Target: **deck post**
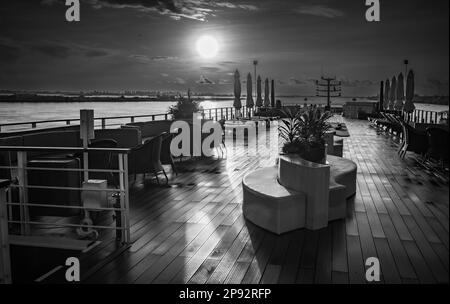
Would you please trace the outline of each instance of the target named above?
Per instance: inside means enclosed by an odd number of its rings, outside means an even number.
[[[121,218],[121,225],[120,230],[121,228],[122,242],[125,243],[130,243],[129,216],[129,208],[128,177],[128,159],[127,154],[120,153],[118,158],[119,162],[119,180],[120,202],[120,206],[121,210],[120,214]]]
[[[94,127],[94,110],[88,109],[81,109],[80,112],[80,137],[82,140],[83,148],[87,149],[89,145],[90,140],[95,138]],[[89,173],[88,169],[89,169],[88,153],[85,151],[83,154],[84,181],[88,183],[89,177]],[[104,123],[105,118],[102,118],[102,128],[104,129]]]
[[[26,166],[27,166],[27,152],[23,151],[18,151],[17,153],[18,181],[19,187],[20,219],[21,225],[20,229],[22,235],[29,235],[29,212],[27,204],[28,204],[28,182]]]
[[[128,244],[129,243],[131,242],[130,230],[129,213],[129,194],[128,173],[128,154],[123,154],[123,167],[124,173],[123,171],[124,181],[124,210],[124,226],[125,230],[124,237],[124,242]]]
[[[11,274],[10,253],[8,234],[8,223],[6,201],[6,189],[10,182],[6,180],[0,180],[0,284],[12,284]]]

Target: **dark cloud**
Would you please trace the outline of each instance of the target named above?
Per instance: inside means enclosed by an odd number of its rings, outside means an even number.
[[[231,84],[234,82],[230,79],[219,79],[218,84],[221,85],[226,85]]]
[[[32,45],[31,48],[41,53],[51,57],[63,59],[69,57],[71,53],[71,48],[68,47],[64,45],[52,43],[43,43],[45,44],[40,44]]]
[[[230,2],[203,0],[83,0],[96,9],[107,8],[112,8],[121,9],[125,8],[138,10],[144,12],[154,12],[165,15],[177,20],[184,18],[192,19],[200,21],[206,21],[208,16],[213,16],[217,10],[224,9],[239,9],[249,11],[254,11],[258,9],[257,5],[243,3],[239,4],[234,4]],[[40,3],[49,5],[59,1],[57,0],[45,0]]]
[[[218,72],[222,69],[215,67],[209,67],[206,66],[199,68],[204,71],[212,73]]]
[[[288,83],[291,85],[304,85],[308,83],[302,80],[297,79],[293,77],[292,77],[290,78]]]
[[[108,55],[108,52],[107,52],[103,50],[98,50],[92,49],[94,50],[90,50],[86,51],[85,56],[88,57],[100,57]]]
[[[178,57],[170,56],[156,56],[149,58],[154,61],[172,60],[178,59],[176,58]]]
[[[0,44],[0,62],[14,62],[18,60],[20,56],[20,50],[18,47],[4,44]]]
[[[207,78],[203,75],[201,75],[199,80],[195,82],[198,84],[215,84],[214,82]]]
[[[296,12],[302,14],[315,16],[328,18],[332,18],[341,17],[345,15],[343,11],[338,9],[323,5],[309,5],[307,6],[302,6],[297,9]]]
[[[341,80],[341,82],[342,86],[347,87],[366,87],[371,86],[377,84],[370,80],[355,80],[343,79],[345,80]]]

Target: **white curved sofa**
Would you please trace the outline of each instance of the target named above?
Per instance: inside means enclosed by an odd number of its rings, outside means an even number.
[[[345,217],[347,199],[356,193],[356,177],[357,167],[355,163],[345,158],[328,155],[328,165],[319,164],[307,161],[297,156],[289,155],[281,155],[279,161],[278,167],[271,167],[259,169],[246,175],[243,180],[243,214],[250,221],[261,227],[278,234],[302,228],[316,230],[327,226],[329,221]]]

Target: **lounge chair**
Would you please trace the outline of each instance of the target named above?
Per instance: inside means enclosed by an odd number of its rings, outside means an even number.
[[[414,152],[423,156],[427,153],[428,149],[428,140],[426,132],[416,129],[404,122],[402,124],[403,127],[404,141],[402,146],[398,152],[403,159],[408,151]]]
[[[448,162],[449,156],[449,132],[441,128],[430,127],[426,129],[427,139],[428,137],[429,148],[427,152],[427,157],[430,157],[441,162],[442,166],[443,166],[445,162]]]

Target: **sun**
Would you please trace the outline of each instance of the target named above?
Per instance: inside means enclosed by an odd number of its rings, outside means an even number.
[[[196,47],[197,51],[201,57],[207,59],[214,58],[217,54],[219,50],[219,46],[218,42],[214,37],[210,36],[203,36],[198,39],[196,43]]]

